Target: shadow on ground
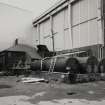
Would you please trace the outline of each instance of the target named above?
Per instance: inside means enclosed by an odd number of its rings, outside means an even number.
[[[13,87],[9,85],[0,85],[0,89],[11,88]]]

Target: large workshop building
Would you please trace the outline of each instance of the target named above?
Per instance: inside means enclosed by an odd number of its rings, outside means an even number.
[[[78,54],[77,52],[83,52],[83,56],[87,54],[91,54],[94,55],[100,59],[103,59],[101,58],[105,57],[105,50],[104,46],[105,42],[104,41],[105,37],[104,32],[104,24],[105,4],[105,0],[61,0],[61,1],[57,3],[52,7],[34,20],[33,24],[35,28],[34,41],[36,44],[37,45],[42,44],[47,45],[48,49],[52,51],[55,51],[59,54],[73,52],[71,53],[79,55]]]

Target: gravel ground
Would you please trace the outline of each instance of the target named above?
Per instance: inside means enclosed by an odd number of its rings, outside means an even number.
[[[51,85],[52,84],[46,83],[23,83],[18,81],[19,79],[23,77],[17,77],[19,78],[12,76],[14,77],[0,77],[0,105],[48,105],[85,105],[105,105],[105,81],[92,82],[86,83],[76,84],[70,85],[72,84],[55,83]]]

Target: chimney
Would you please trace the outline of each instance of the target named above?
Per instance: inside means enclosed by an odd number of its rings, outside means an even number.
[[[18,39],[16,37],[15,42],[15,46],[18,45]]]

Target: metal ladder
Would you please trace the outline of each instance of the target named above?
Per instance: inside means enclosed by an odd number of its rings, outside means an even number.
[[[56,57],[52,59],[51,58],[51,63],[49,69],[49,73],[51,73],[55,70],[54,69],[56,62],[57,58]]]

